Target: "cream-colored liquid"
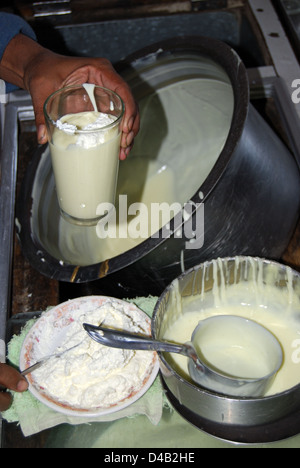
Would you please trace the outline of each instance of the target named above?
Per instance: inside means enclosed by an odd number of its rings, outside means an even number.
[[[60,206],[64,213],[74,218],[86,220],[96,218],[97,207],[101,203],[114,203],[119,161],[120,135],[118,126],[101,131],[97,131],[82,135],[68,133],[57,128],[54,130],[52,142],[50,145],[52,161],[56,184],[57,193]],[[100,114],[96,112],[83,112],[76,114],[70,114],[63,117],[60,122],[76,126],[79,130],[84,129],[89,125],[94,123]]]
[[[61,220],[59,231],[59,243],[62,260],[79,265],[88,265],[114,257],[136,246],[143,241],[145,237],[132,238],[128,229],[131,222],[140,222],[149,226],[149,237],[157,230],[149,217],[145,220],[145,211],[151,213],[151,203],[178,203],[182,206],[193,197],[213,167],[223,148],[230,128],[234,102],[232,89],[229,84],[211,79],[196,78],[168,85],[145,97],[139,101],[141,120],[141,128],[129,157],[120,164],[116,201],[117,214],[116,218],[117,232],[128,232],[128,236],[122,236],[99,239],[94,228],[77,228]],[[146,210],[136,215],[129,215],[127,219],[119,220],[119,195],[128,195],[128,206],[136,202],[145,205]]]
[[[283,364],[276,376],[272,385],[266,395],[277,394],[293,387],[300,383],[300,359],[295,359],[300,353],[300,300],[296,294],[291,295],[291,288],[280,289],[275,286],[269,286],[262,283],[258,287],[256,283],[249,281],[226,287],[223,285],[216,287],[209,293],[202,295],[191,297],[184,306],[182,311],[178,310],[173,319],[169,318],[168,325],[163,335],[164,339],[180,343],[190,341],[193,332],[200,320],[217,315],[236,315],[250,319],[262,325],[274,335],[280,343],[284,356]],[[190,381],[187,358],[181,355],[171,354],[166,357],[176,371]],[[238,350],[233,348],[227,350],[230,356],[220,355],[218,349],[210,349],[208,344],[205,352],[212,360],[216,359],[215,363],[224,369],[228,368],[227,358],[235,358]],[[258,364],[259,356],[253,346],[249,349],[242,349],[238,357],[243,360],[247,372],[251,373],[251,362]]]
[[[210,346],[206,346],[202,353],[206,356],[206,360],[211,367],[224,374],[232,377],[250,379],[258,379],[270,374],[271,370],[261,358],[259,351],[255,347],[251,346],[250,347],[246,346],[240,347],[232,345],[233,346],[225,346],[221,344],[220,346],[214,346],[212,343]]]
[[[62,261],[66,259],[73,264],[78,265],[87,265],[94,264],[122,253],[136,246],[145,239],[142,235],[138,238],[134,238],[130,236],[130,223],[139,222],[149,227],[148,236],[154,232],[151,229],[151,219],[144,213],[150,213],[151,207],[151,203],[160,203],[164,202],[171,203],[176,199],[175,194],[175,183],[173,171],[166,166],[162,171],[160,166],[154,161],[147,164],[141,160],[131,159],[125,162],[126,166],[120,174],[116,199],[116,224],[113,223],[113,218],[111,218],[112,225],[110,237],[100,238],[95,227],[84,227],[71,224],[61,218],[59,225],[59,246]],[[127,204],[128,208],[132,203],[137,202],[143,204],[145,209],[140,213],[119,219],[119,195],[128,193]],[[138,167],[143,167],[143,172],[145,175],[146,182],[141,185],[141,180],[134,177],[134,169]],[[112,238],[114,228],[115,228],[117,236]],[[123,237],[118,236],[121,233]]]
[[[193,343],[200,359],[210,367],[223,374],[233,377],[251,379],[258,379],[270,374],[275,370],[278,356],[280,359],[280,354],[266,338],[264,329],[261,330],[257,328],[255,323],[237,319],[228,315],[228,322],[221,319],[217,320],[202,322],[203,325],[198,330],[193,339]],[[274,360],[269,354],[275,352]]]

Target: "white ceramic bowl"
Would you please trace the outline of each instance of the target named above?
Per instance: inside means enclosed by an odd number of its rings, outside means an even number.
[[[34,348],[41,340],[45,340],[47,344],[46,356],[55,353],[55,350],[63,343],[68,327],[76,315],[82,313],[82,307],[88,305],[91,309],[98,308],[107,302],[112,301],[122,306],[127,315],[134,314],[138,314],[142,320],[146,320],[146,333],[151,334],[151,320],[146,314],[133,304],[128,302],[113,298],[104,296],[89,296],[68,301],[57,306],[44,313],[33,326],[26,337],[22,347],[20,359],[20,369],[24,370],[35,363]],[[85,417],[98,417],[119,411],[127,407],[137,401],[140,397],[146,393],[154,381],[158,373],[159,367],[159,361],[156,353],[149,351],[152,355],[151,363],[143,375],[143,379],[137,387],[128,395],[120,401],[108,407],[101,405],[101,400],[96,408],[74,407],[66,402],[62,403],[59,399],[49,395],[39,384],[36,380],[34,372],[26,376],[29,383],[29,390],[38,400],[54,410],[67,415]],[[47,326],[50,322],[56,324],[55,331],[50,341],[45,335]]]

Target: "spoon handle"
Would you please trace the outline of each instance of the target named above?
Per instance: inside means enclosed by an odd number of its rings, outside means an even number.
[[[176,353],[182,353],[183,349],[183,346],[168,342],[155,340],[150,337],[111,329],[104,328],[100,326],[96,326],[84,323],[83,326],[92,339],[103,345],[116,348],[136,350],[141,350],[164,351]]]
[[[36,370],[44,364],[47,359],[42,359],[31,366],[27,368],[23,371],[21,373],[22,376],[25,376],[32,372]]]

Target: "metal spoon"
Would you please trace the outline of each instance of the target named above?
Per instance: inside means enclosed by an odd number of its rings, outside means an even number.
[[[81,344],[80,342],[72,347],[61,352],[54,354],[46,356],[27,368],[21,372],[19,373],[24,377],[38,369],[50,359],[53,358],[59,358],[66,353],[72,350]],[[5,386],[1,385],[0,385],[0,392],[8,390]]]
[[[33,372],[39,368],[49,360],[49,359],[54,358],[59,358],[68,352],[74,349],[80,345],[82,343],[78,343],[72,347],[65,350],[61,352],[56,353],[51,355],[46,356],[40,360],[24,370],[21,373],[22,376],[25,376]]]
[[[116,348],[167,352],[181,354],[188,357],[188,367],[190,375],[193,381],[202,387],[226,395],[248,397],[256,397],[264,395],[271,384],[277,372],[282,364],[283,356],[281,347],[277,340],[270,332],[260,325],[250,320],[235,316],[217,316],[200,321],[192,336],[192,341],[182,344],[178,344],[165,341],[158,341],[148,336],[144,336],[84,323],[83,326],[91,338],[103,345]],[[258,378],[249,378],[232,376],[211,367],[197,354],[195,344],[204,329],[203,326],[213,327],[221,319],[228,326],[243,325],[248,333],[253,333],[253,336],[258,338],[263,349],[264,354],[271,357],[269,365],[269,372],[265,376]]]

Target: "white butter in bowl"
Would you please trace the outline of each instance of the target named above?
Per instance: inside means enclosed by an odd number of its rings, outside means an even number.
[[[151,321],[147,315],[133,304],[113,298],[101,296],[93,296],[68,301],[44,313],[31,329],[24,342],[21,353],[20,368],[23,370],[45,356],[71,349],[58,358],[53,357],[33,373],[28,375],[29,389],[36,398],[56,411],[76,416],[100,416],[123,409],[139,399],[150,387],[155,379],[159,368],[158,358],[155,352],[114,349],[103,346],[91,339],[82,327],[82,323],[87,321],[96,325],[103,324],[108,327],[127,330],[143,334],[150,334]]]

